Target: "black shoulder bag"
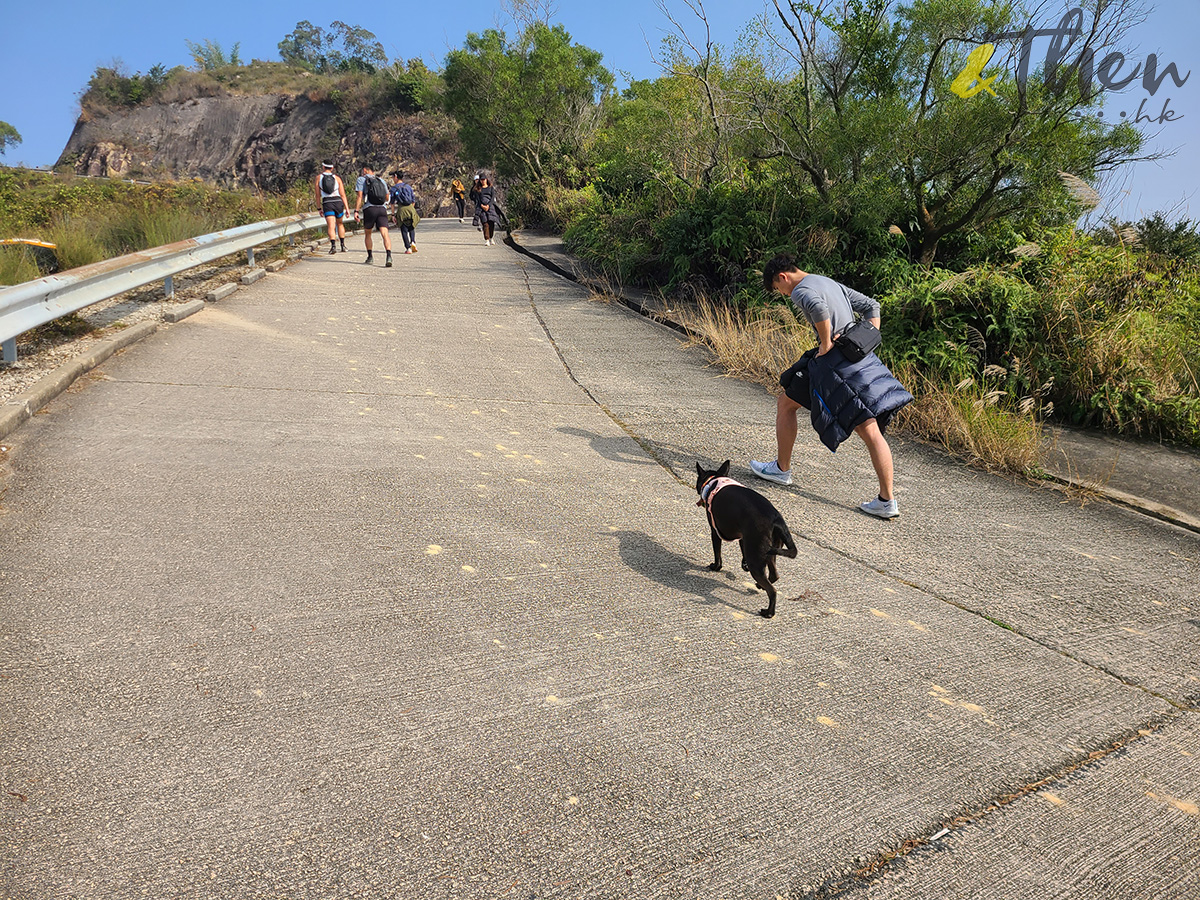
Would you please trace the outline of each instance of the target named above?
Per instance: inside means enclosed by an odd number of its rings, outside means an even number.
[[[834,342],[848,361],[857,363],[874,351],[881,345],[882,340],[880,331],[869,321],[864,318],[859,318],[850,326],[846,328]]]

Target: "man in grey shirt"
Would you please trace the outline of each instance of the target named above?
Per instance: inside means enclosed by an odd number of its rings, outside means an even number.
[[[764,288],[787,296],[813,328],[817,339],[816,356],[823,356],[833,350],[835,339],[854,321],[856,312],[878,328],[881,322],[878,302],[827,277],[801,271],[789,256],[781,255],[768,262],[763,271]],[[750,461],[751,469],[761,478],[781,484],[791,484],[791,456],[798,433],[798,410],[811,404],[806,367],[814,351],[810,352],[781,376],[780,383],[785,392],[778,397],[776,421],[777,457],[771,462]],[[899,514],[893,491],[893,464],[891,451],[875,418],[870,418],[853,428],[867,446],[879,484],[878,498],[860,504],[860,509],[870,515],[890,520]]]

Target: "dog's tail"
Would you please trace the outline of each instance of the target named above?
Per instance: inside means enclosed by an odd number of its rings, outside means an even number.
[[[796,558],[798,554],[798,550],[786,525],[781,522],[777,522],[773,527],[772,541],[777,555],[789,558]]]

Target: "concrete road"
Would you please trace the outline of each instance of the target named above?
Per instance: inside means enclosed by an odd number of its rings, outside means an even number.
[[[788,519],[802,553],[781,565],[779,616],[759,619],[761,598],[737,569],[712,574],[707,527],[692,486],[694,463],[734,459],[734,475],[750,483],[746,459],[771,454],[773,402],[763,390],[722,376],[673,332],[603,302],[456,222],[423,222],[417,256],[397,255],[395,269],[363,266],[361,252],[309,258],[116,356],[6,441],[0,519],[0,898],[982,897],[1193,898],[1200,895],[1200,685],[1197,535],[1114,506],[1065,503],[1060,495],[965,470],[922,446],[894,441],[902,518],[885,524],[854,510],[873,488],[866,452],[851,443],[832,455],[805,432],[794,488],[758,485]]]

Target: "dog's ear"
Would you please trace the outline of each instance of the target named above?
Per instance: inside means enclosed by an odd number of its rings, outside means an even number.
[[[731,460],[726,460],[720,467],[716,473],[718,477],[722,477],[727,476],[731,465]]]
[[[704,471],[698,462],[694,465],[696,465],[696,471],[698,477],[704,474]]]

